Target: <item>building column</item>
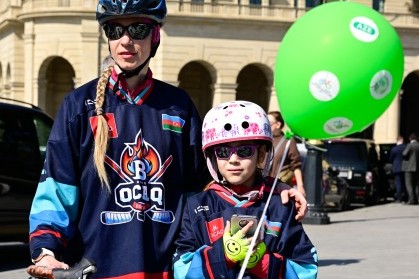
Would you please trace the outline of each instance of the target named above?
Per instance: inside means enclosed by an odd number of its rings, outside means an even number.
[[[37,102],[38,106],[42,108],[44,110],[46,110],[47,106],[47,80],[44,78],[37,77],[32,79],[33,81],[33,86],[34,92],[37,92],[38,94]]]
[[[227,83],[218,83],[214,84],[214,91],[213,106],[217,105],[224,102],[236,100],[236,94],[237,84]]]
[[[398,93],[388,108],[376,121],[374,125],[374,132],[373,137],[376,143],[395,143],[399,133],[400,113],[400,91]]]
[[[34,59],[35,39],[35,35],[33,32],[33,22],[26,22],[24,26],[24,32],[23,36],[24,46],[24,59],[25,63],[24,76],[24,101],[26,101],[36,105],[38,104],[38,88],[34,86],[34,82],[37,78],[39,73],[34,73]]]
[[[203,2],[204,8],[204,13],[208,14],[212,14],[212,0],[204,0],[204,4]]]
[[[101,53],[100,52],[101,47],[100,45],[100,35],[98,31],[99,29],[97,21],[93,20],[82,20],[81,45],[80,61],[89,61],[88,67],[84,67],[80,69],[75,69],[76,75],[75,79],[79,79],[81,83],[85,83],[98,76],[98,75],[102,61],[105,57],[99,57]],[[91,55],[93,54],[97,54],[99,51],[99,55]],[[80,63],[81,66],[83,63]]]
[[[268,111],[280,111],[278,101],[275,88],[273,85],[271,88],[271,93],[269,102],[268,107]]]

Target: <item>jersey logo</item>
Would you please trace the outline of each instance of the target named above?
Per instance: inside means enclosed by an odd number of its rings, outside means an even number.
[[[209,211],[209,206],[203,206],[201,205],[199,206],[194,210],[196,214],[197,213],[203,211]]]
[[[185,123],[185,120],[178,116],[171,116],[166,114],[162,114],[162,126],[163,130],[169,130],[174,132],[181,133],[182,131],[182,129]]]
[[[110,138],[116,138],[118,137],[118,133],[115,120],[114,113],[106,113],[102,116],[104,116],[107,122],[108,128],[108,134]],[[98,116],[93,116],[89,118],[90,122],[90,123],[92,131],[94,135],[95,138],[98,124]]]
[[[174,221],[174,215],[172,211],[165,211],[165,192],[164,185],[158,181],[170,165],[174,157],[169,156],[163,164],[157,150],[143,139],[141,129],[136,137],[135,141],[131,143],[125,143],[126,146],[122,152],[119,165],[108,156],[105,157],[105,163],[113,169],[123,180],[114,190],[115,198],[115,204],[129,211],[105,211],[101,213],[101,222],[106,225],[115,225],[130,222],[136,217],[138,221],[144,221],[146,216],[153,221],[170,224]]]
[[[212,243],[213,243],[222,237],[224,232],[224,225],[223,218],[217,218],[206,223],[208,235],[211,242]]]

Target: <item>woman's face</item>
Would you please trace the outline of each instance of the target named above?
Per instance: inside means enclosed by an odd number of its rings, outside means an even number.
[[[130,37],[126,30],[120,39],[112,40],[108,39],[110,51],[112,56],[115,61],[122,69],[127,70],[132,70],[134,69],[146,61],[150,54],[151,48],[151,43],[152,31],[144,40],[135,40]],[[125,18],[121,19],[117,19],[112,21],[112,23],[116,23],[125,26],[135,23],[141,22],[141,19],[137,18]]]
[[[268,115],[268,119],[270,123],[271,128],[273,136],[277,136],[281,134],[282,128],[282,123],[276,121],[275,117],[269,114]]]
[[[254,182],[257,166],[263,159],[265,155],[264,150],[257,145],[252,141],[243,141],[221,145],[228,147],[234,147],[254,145],[255,147],[254,152],[252,156],[248,158],[242,158],[236,154],[239,151],[232,152],[230,157],[225,159],[221,159],[217,157],[217,166],[219,171],[223,178],[231,184],[236,185],[242,185],[252,187]]]

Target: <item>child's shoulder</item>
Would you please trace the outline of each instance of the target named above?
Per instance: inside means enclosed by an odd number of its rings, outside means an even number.
[[[287,190],[291,189],[291,186],[285,183],[278,179],[276,181],[275,178],[269,176],[265,178],[265,192],[269,192],[268,193],[271,191],[272,187],[275,187],[273,194],[274,195],[281,195],[281,193],[283,190]]]
[[[194,194],[188,197],[188,201],[194,200],[197,201],[205,200],[209,198],[209,197],[213,195],[213,190],[207,189],[200,192]]]

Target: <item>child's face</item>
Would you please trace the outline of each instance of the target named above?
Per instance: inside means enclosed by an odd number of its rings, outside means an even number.
[[[218,170],[225,180],[234,185],[244,185],[249,187],[253,186],[257,165],[263,160],[265,153],[254,141],[241,141],[239,142],[229,143],[217,146],[213,149],[216,155]]]

